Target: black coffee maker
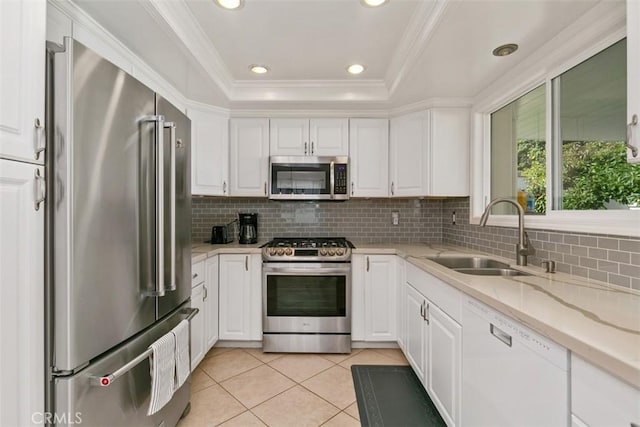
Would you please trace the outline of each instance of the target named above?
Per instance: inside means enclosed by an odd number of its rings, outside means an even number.
[[[258,215],[257,213],[239,213],[239,244],[250,244],[257,243]]]

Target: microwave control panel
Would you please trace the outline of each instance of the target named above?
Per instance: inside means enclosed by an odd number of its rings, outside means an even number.
[[[335,182],[334,189],[334,194],[347,194],[348,180],[348,173],[347,164],[334,164],[334,178]]]

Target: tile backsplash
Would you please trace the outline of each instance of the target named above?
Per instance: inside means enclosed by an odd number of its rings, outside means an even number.
[[[438,200],[398,199],[354,199],[344,202],[280,202],[254,198],[208,198],[194,197],[192,201],[192,242],[202,242],[209,239],[212,225],[226,224],[236,218],[238,212],[251,212],[259,214],[258,236],[260,240],[268,240],[274,237],[301,236],[305,237],[342,236],[357,242],[445,243],[491,253],[515,260],[514,246],[517,242],[517,229],[502,227],[481,227],[469,224],[469,198]],[[556,261],[558,271],[598,280],[625,287],[640,290],[640,238],[565,232],[549,230],[529,230],[528,234],[536,251],[535,255],[529,257],[529,264],[540,266],[541,261],[548,259]],[[392,212],[399,212],[399,226],[392,226]],[[452,211],[456,211],[456,225],[451,222]]]
[[[640,239],[631,237],[578,233],[536,229],[527,231],[532,244],[536,251],[535,255],[528,258],[529,264],[540,266],[542,261],[548,259],[556,261],[557,271],[563,272],[598,280],[625,287],[640,290]],[[469,198],[451,199],[443,201],[443,213],[442,242],[483,251],[515,260],[515,245],[518,240],[518,228],[496,227],[485,227],[469,224]],[[456,211],[456,224],[452,225],[452,211]]]
[[[320,237],[327,236],[346,237],[351,240],[363,242],[440,242],[442,238],[442,201],[410,199],[354,199],[343,202],[283,202],[252,198],[204,198],[194,197],[192,201],[192,241],[201,242],[209,239],[212,225],[227,224],[235,218],[238,212],[247,212],[258,213],[258,239],[266,240],[276,237]],[[392,212],[399,212],[399,226],[392,226]]]

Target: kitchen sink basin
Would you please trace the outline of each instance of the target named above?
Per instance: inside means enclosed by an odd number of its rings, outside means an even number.
[[[429,257],[430,260],[448,268],[455,269],[511,269],[508,264],[488,258],[478,257],[451,256],[449,257]],[[475,273],[467,273],[471,275]]]
[[[461,273],[473,275],[492,276],[528,276],[531,274],[510,268],[454,268],[453,270]]]

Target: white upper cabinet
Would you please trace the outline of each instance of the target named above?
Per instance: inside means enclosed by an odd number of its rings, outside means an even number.
[[[351,180],[350,197],[387,197],[389,193],[389,121],[385,119],[366,118],[364,119],[351,119],[349,125],[350,176]]]
[[[638,152],[634,158],[630,149],[627,150],[627,158],[630,163],[640,163],[640,1],[634,0],[627,0],[627,103],[627,124],[630,125],[629,136],[631,137],[630,144],[637,148]],[[633,125],[633,120],[634,114],[637,118],[637,124]]]
[[[269,155],[269,119],[263,118],[239,118],[230,120],[230,141],[229,145],[230,155],[230,187],[229,196],[267,197],[268,193],[267,183],[268,179]]]
[[[44,154],[38,152],[44,149],[45,139],[44,129],[45,63],[45,53],[46,1],[0,1],[0,50],[2,54],[0,62],[0,155],[20,160],[44,162]]]
[[[228,195],[229,191],[228,164],[228,151],[229,147],[228,128],[228,118],[218,113],[200,110],[190,109],[187,114],[191,120],[191,135],[192,195],[210,195],[215,196]]]
[[[391,119],[390,142],[390,192],[392,197],[423,196],[465,196],[469,194],[469,111],[465,108],[435,108],[430,110],[422,111]]]
[[[270,120],[270,155],[285,156],[329,156],[348,155],[349,134],[349,119],[284,119],[276,118]]]
[[[389,153],[390,193],[391,197],[423,196],[427,194],[428,141],[429,135],[429,111],[421,111],[390,119],[390,149]]]
[[[435,108],[430,111],[430,128],[428,170],[428,196],[469,196],[469,110],[465,108]]]

